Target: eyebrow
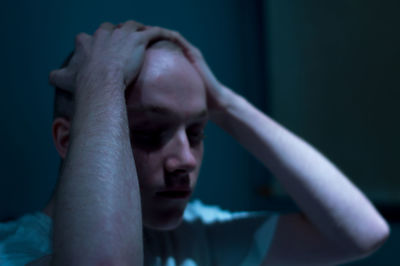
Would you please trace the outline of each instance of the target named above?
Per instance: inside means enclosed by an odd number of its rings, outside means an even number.
[[[142,113],[152,113],[163,116],[177,116],[178,118],[179,114],[175,112],[168,108],[162,106],[154,105],[141,105],[139,106],[127,106],[127,108],[129,112]],[[191,116],[192,119],[199,119],[206,118],[208,117],[208,113],[207,109],[205,109],[199,112],[198,112]]]

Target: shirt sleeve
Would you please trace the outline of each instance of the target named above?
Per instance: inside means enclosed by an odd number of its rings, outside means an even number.
[[[40,213],[34,213],[25,215],[14,221],[0,224],[0,265],[4,265],[6,266],[11,265],[15,266],[20,265],[24,265],[51,253],[50,233],[51,227],[51,223],[50,218]]]

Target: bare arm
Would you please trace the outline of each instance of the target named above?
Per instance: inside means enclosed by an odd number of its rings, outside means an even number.
[[[75,111],[70,137],[69,147],[61,177],[55,204],[54,237],[52,265],[142,265],[143,261],[141,203],[137,175],[129,138],[128,122],[124,94],[125,87],[133,80],[139,71],[147,44],[155,38],[168,38],[173,36],[167,31],[155,28],[137,32],[138,24],[130,21],[116,29],[109,23],[102,24],[93,37],[83,34],[78,36],[76,42],[75,59],[71,63],[70,69],[64,69],[53,72],[51,76],[52,84],[70,87],[70,77],[76,76]]]
[[[350,181],[340,170],[312,146],[274,121],[269,117],[258,110],[243,98],[227,90],[226,97],[226,110],[215,117],[215,122],[227,131],[234,137],[266,166],[270,169],[289,194],[299,206],[305,215],[295,214],[282,216],[279,221],[275,241],[276,247],[272,244],[269,257],[265,262],[278,263],[337,263],[365,256],[378,248],[388,236],[389,228],[386,222],[380,215],[368,199]],[[285,256],[289,251],[292,256]],[[292,234],[287,234],[290,229]],[[280,254],[275,257],[274,253]]]
[[[131,259],[139,264],[142,260],[142,232],[140,198],[134,161],[130,147],[127,117],[125,108],[123,75],[119,69],[107,69],[106,62],[94,60],[102,54],[94,54],[92,58],[86,57],[77,75],[75,99],[76,106],[70,134],[69,150],[65,159],[65,165],[61,175],[55,206],[53,257],[52,264],[57,265],[68,265],[111,264],[119,260]],[[76,41],[89,46],[89,41],[96,42],[100,51],[101,40],[106,38],[110,31],[104,26],[97,31],[92,39],[82,36]]]
[[[231,135],[267,167],[271,171],[302,210],[304,214],[294,214],[282,216],[278,223],[278,228],[268,256],[265,263],[280,264],[337,263],[361,257],[371,253],[385,241],[389,234],[389,228],[386,222],[370,202],[361,192],[337,167],[311,145],[283,127],[269,117],[258,110],[243,98],[221,84],[214,76],[204,60],[200,51],[182,38],[186,48],[186,54],[202,76],[207,88],[209,111],[212,120]]]
[[[129,135],[122,84],[97,79],[96,81],[83,82],[77,85],[82,92],[77,99],[77,106],[70,139],[70,145],[60,183],[60,188],[56,200],[54,228],[54,258],[53,262],[57,265],[76,265],[80,263],[85,264],[92,261],[109,264],[108,258],[126,259],[130,257],[139,264],[142,259],[142,232],[140,198],[136,171],[132,152],[130,148]],[[109,88],[105,88],[103,83],[108,83]],[[97,94],[88,92],[97,89]],[[113,94],[110,89],[116,89]]]

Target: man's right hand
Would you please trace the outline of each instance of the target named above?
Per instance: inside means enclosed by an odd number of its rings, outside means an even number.
[[[52,71],[49,77],[50,84],[65,90],[73,91],[77,87],[77,83],[98,81],[103,82],[111,82],[120,85],[125,89],[137,76],[144,59],[144,52],[149,43],[161,39],[176,41],[177,37],[176,32],[156,27],[150,27],[134,21],[128,21],[116,26],[108,22],[102,23],[92,36],[85,33],[81,33],[76,36],[74,54],[68,66],[64,68]]]

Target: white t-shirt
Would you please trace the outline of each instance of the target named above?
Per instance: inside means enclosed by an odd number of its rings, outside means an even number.
[[[234,213],[223,210],[216,206],[207,206],[196,200],[188,204],[184,214],[183,222],[176,230],[164,231],[145,230],[143,235],[144,241],[145,265],[163,265],[168,266],[179,265],[183,266],[224,265],[230,266],[235,265],[259,265],[268,251],[276,226],[278,215],[272,212],[238,212]],[[27,214],[14,221],[0,224],[0,265],[23,265],[44,256],[52,253],[51,247],[52,219],[40,211],[32,214]]]

